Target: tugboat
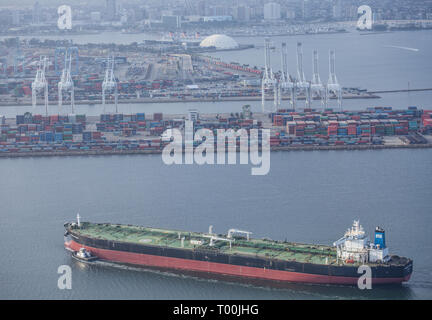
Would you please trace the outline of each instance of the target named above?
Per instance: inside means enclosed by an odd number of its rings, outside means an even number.
[[[98,259],[96,256],[92,256],[91,253],[84,248],[80,248],[79,251],[75,251],[72,253],[72,257],[78,261],[88,263],[93,262]]]

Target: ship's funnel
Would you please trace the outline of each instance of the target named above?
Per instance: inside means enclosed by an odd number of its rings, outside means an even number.
[[[385,233],[384,229],[380,228],[381,227],[376,227],[375,231],[374,244],[382,249],[386,248],[385,237]]]

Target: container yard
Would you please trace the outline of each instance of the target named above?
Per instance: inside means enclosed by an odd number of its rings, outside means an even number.
[[[382,145],[390,144],[390,140],[384,138],[397,136],[403,138],[396,142],[410,145],[419,144],[428,144],[428,140],[420,134],[431,135],[431,111],[418,110],[417,107],[410,107],[406,110],[393,110],[389,107],[374,107],[362,112],[334,112],[330,108],[322,112],[315,112],[308,110],[302,113],[290,112],[283,110],[272,114],[272,127],[275,131],[275,135],[270,139],[271,146],[285,146],[306,145],[333,146]]]
[[[411,106],[405,110],[394,110],[388,107],[377,107],[355,112],[337,112],[330,109],[321,112],[310,108],[300,113],[283,109],[271,114],[256,113],[251,114],[246,106],[241,113],[221,114],[198,114],[194,109],[189,112],[189,119],[193,116],[195,130],[206,128],[211,129],[216,134],[216,129],[261,129],[266,128],[271,130],[270,144],[271,150],[364,149],[406,147],[432,147],[432,110],[421,110]],[[0,118],[0,155],[4,157],[15,156],[90,154],[102,154],[159,153],[172,140],[164,135],[165,131],[174,128],[184,130],[184,125],[188,115],[165,115],[161,113],[147,114],[143,113],[131,114],[102,114],[98,117],[86,117],[86,115],[54,115],[46,116],[27,113],[12,119]],[[194,146],[199,145],[200,141],[195,141]]]

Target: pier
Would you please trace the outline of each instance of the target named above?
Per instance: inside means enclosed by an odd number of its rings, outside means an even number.
[[[48,157],[83,156],[102,156],[125,155],[138,155],[161,154],[163,150],[71,150],[67,151],[40,151],[22,152],[0,153],[0,158],[12,158],[35,157]],[[351,145],[335,146],[283,146],[271,147],[271,152],[284,151],[325,151],[370,150],[399,149],[425,149],[432,148],[432,142],[425,144],[418,144],[414,145],[404,144],[403,143],[395,145],[357,145],[349,146]]]

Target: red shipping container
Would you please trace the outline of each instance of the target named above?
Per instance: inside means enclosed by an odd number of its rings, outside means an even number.
[[[328,131],[327,129],[328,135],[337,135],[337,126],[331,125],[329,126],[328,127]]]
[[[32,93],[31,88],[26,86],[27,87],[22,87],[24,95],[31,95]]]
[[[357,133],[357,128],[355,124],[350,124],[349,126],[348,124],[348,129],[347,131],[348,135],[356,135]]]
[[[53,124],[57,122],[58,122],[58,117],[59,119],[58,115],[53,115],[51,116],[50,117],[50,123]]]
[[[92,139],[97,139],[101,138],[102,134],[101,132],[92,132]]]
[[[154,113],[153,117],[154,121],[159,121],[163,120],[163,114],[161,113]]]

